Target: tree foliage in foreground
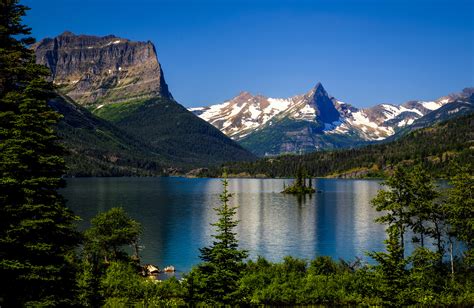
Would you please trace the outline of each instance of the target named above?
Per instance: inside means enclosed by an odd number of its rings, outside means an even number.
[[[34,54],[27,47],[35,41],[29,35],[31,30],[22,24],[21,20],[27,9],[15,0],[5,0],[0,2],[0,283],[0,306],[45,305],[49,306],[71,304],[74,296],[74,273],[72,264],[73,250],[78,243],[79,237],[73,225],[78,218],[66,207],[64,201],[57,191],[64,183],[61,177],[65,170],[63,156],[64,152],[57,140],[55,128],[60,116],[46,105],[53,89],[45,79],[48,74],[47,68],[35,64]]]
[[[108,296],[114,296],[119,290],[128,288],[135,289],[137,286],[127,286],[122,287],[121,281],[129,281],[129,284],[136,284],[140,277],[137,275],[136,279],[128,279],[131,267],[136,275],[139,271],[139,253],[138,246],[139,240],[142,230],[140,223],[128,216],[126,212],[121,208],[111,208],[110,210],[100,213],[91,220],[91,227],[84,232],[84,243],[82,249],[81,257],[77,282],[77,286],[79,291],[79,302],[85,306],[96,306],[103,302],[104,298]],[[123,276],[117,284],[115,293],[107,290],[111,288],[110,285],[114,285],[113,279],[109,276],[118,277],[117,272],[123,272]],[[133,250],[134,254],[130,256],[125,249],[127,246]],[[104,287],[104,282],[107,287]]]
[[[469,265],[474,266],[474,181],[473,166],[468,165],[464,167],[456,167],[456,173],[450,180],[451,187],[448,192],[448,198],[445,207],[445,211],[447,214],[447,222],[452,227],[451,234],[461,241],[465,243],[467,247],[466,256],[466,261]]]
[[[202,262],[187,276],[187,278],[191,300],[203,301],[209,304],[235,304],[239,302],[239,296],[235,293],[238,288],[238,283],[245,265],[243,261],[247,256],[247,252],[243,250],[238,250],[238,242],[234,228],[238,225],[238,221],[234,220],[237,208],[229,205],[231,195],[228,191],[228,182],[226,176],[223,180],[223,191],[220,197],[222,204],[214,209],[218,216],[218,221],[212,224],[216,229],[216,234],[213,235],[214,240],[211,246],[200,249]]]

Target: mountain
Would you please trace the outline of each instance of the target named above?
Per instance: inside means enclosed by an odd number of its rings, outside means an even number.
[[[198,117],[176,102],[168,89],[161,66],[158,60],[155,48],[151,42],[135,42],[111,35],[103,37],[84,35],[76,35],[70,32],[66,32],[56,37],[44,39],[33,46],[38,63],[43,64],[51,70],[51,79],[63,96],[70,99],[102,119],[102,124],[107,125],[109,131],[114,130],[115,137],[125,136],[120,142],[128,147],[139,142],[141,150],[131,151],[139,153],[140,158],[158,159],[160,165],[169,168],[180,168],[189,169],[214,165],[228,161],[254,159],[255,156],[214,127]],[[86,142],[97,137],[90,136],[81,141],[87,151],[95,149],[94,143],[87,147]],[[71,116],[77,113],[64,113],[66,124]],[[72,128],[68,127],[69,131],[66,135],[71,137]],[[96,129],[96,133],[103,132]]]
[[[64,115],[58,125],[58,134],[69,153],[65,156],[68,176],[114,176],[157,175],[163,174],[165,167],[170,164],[164,157],[156,153],[148,146],[135,139],[108,122],[93,115],[86,109],[78,105],[70,99],[62,95],[58,95],[53,99],[49,101],[50,107]]]
[[[460,94],[456,95],[452,95],[452,102],[432,111],[428,113],[424,116],[414,121],[413,124],[406,126],[398,131],[393,135],[385,140],[394,140],[412,131],[422,128],[428,127],[434,124],[464,115],[466,115],[474,112],[474,88],[466,88]]]
[[[40,41],[33,46],[36,55],[37,63],[42,64],[50,68],[52,81],[60,88],[62,92],[79,104],[90,107],[98,107],[102,105],[159,96],[168,98],[172,97],[168,89],[161,66],[158,60],[154,45],[150,42],[135,42],[112,35],[101,37],[86,35],[75,35],[70,32],[66,32],[54,38],[47,38]]]
[[[283,153],[292,153],[311,152],[317,150],[344,148],[363,145],[371,142],[383,140],[395,134],[403,128],[411,125],[418,119],[447,104],[454,102],[458,99],[465,99],[468,92],[473,90],[467,89],[459,94],[454,94],[440,98],[434,101],[410,101],[402,105],[382,104],[369,108],[359,109],[341,101],[328,94],[320,82],[315,87],[305,94],[283,99],[266,97],[261,95],[253,95],[247,92],[243,92],[236,97],[221,104],[204,107],[190,108],[190,110],[219,129],[238,142],[258,155],[277,155]]]
[[[210,124],[198,118],[184,107],[171,100],[159,98],[150,99],[135,107],[133,112],[125,112],[123,116],[110,119],[113,124],[145,143],[172,162],[176,165],[187,169],[220,164],[228,161],[253,160],[255,156],[236,143]]]
[[[312,176],[322,176],[351,178],[368,177],[383,177],[391,173],[394,167],[400,164],[409,168],[417,164],[421,164],[435,176],[444,177],[452,173],[453,162],[461,165],[472,167],[474,163],[474,112],[409,132],[394,141],[377,144],[373,144],[353,149],[344,149],[314,152],[302,155],[289,154],[272,157],[262,158],[256,161],[248,162],[239,162],[229,163],[225,165],[230,175],[247,176],[293,177],[299,168],[303,168]],[[210,171],[209,175],[218,177],[222,172],[222,168]]]

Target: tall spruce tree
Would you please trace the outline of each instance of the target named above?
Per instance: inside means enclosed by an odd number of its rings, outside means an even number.
[[[448,222],[452,229],[451,232],[457,239],[465,243],[467,248],[464,254],[466,263],[473,267],[474,267],[474,178],[472,165],[468,165],[463,167],[455,166],[455,174],[450,180],[451,187],[449,190],[447,203],[445,207],[447,212]]]
[[[418,164],[409,174],[409,181],[411,189],[411,199],[409,205],[409,215],[411,218],[409,224],[413,232],[416,236],[414,238],[414,242],[419,242],[422,248],[425,246],[426,237],[432,237],[436,240],[438,251],[441,255],[443,249],[442,246],[442,232],[441,227],[443,223],[442,218],[441,207],[433,201],[440,196],[436,190],[433,177],[424,169]]]
[[[51,306],[69,304],[73,295],[72,289],[74,276],[69,261],[79,238],[74,228],[76,216],[65,207],[64,199],[56,192],[64,183],[61,177],[65,170],[63,157],[64,152],[55,133],[55,128],[60,116],[49,108],[47,101],[52,92],[52,86],[45,79],[49,72],[46,68],[35,64],[34,53],[27,47],[35,41],[30,36],[30,29],[21,23],[27,9],[16,0],[1,0],[0,5],[0,282],[0,306],[13,307],[28,305],[44,305]]]
[[[192,271],[188,278],[192,298],[196,300],[214,304],[238,304],[240,297],[236,293],[243,270],[245,266],[243,261],[248,255],[246,251],[238,249],[238,242],[234,228],[238,225],[238,221],[234,220],[237,208],[228,205],[231,195],[228,191],[228,182],[225,174],[222,183],[223,183],[223,191],[220,197],[222,204],[214,209],[219,217],[217,223],[210,224],[216,228],[216,234],[213,236],[215,240],[211,246],[200,249],[201,254],[200,257],[203,261],[196,269]]]
[[[410,215],[409,211],[412,200],[412,188],[409,174],[403,167],[398,167],[392,176],[387,179],[382,185],[388,186],[389,190],[380,190],[377,195],[372,201],[372,205],[376,208],[377,211],[383,211],[384,215],[376,219],[376,222],[386,224],[390,227],[394,227],[399,230],[395,233],[392,229],[392,233],[399,236],[399,243],[402,255],[404,257],[405,245],[405,234],[410,222]]]
[[[376,267],[377,271],[380,275],[382,285],[379,286],[380,293],[379,295],[384,301],[385,305],[397,305],[404,303],[403,292],[406,287],[407,279],[407,271],[406,266],[408,262],[405,260],[404,255],[403,247],[400,242],[400,228],[395,225],[391,225],[386,230],[388,237],[386,241],[385,241],[387,252],[373,252],[368,254],[379,264]]]

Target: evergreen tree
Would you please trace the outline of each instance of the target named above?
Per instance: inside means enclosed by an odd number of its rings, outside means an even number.
[[[406,286],[407,271],[406,268],[407,262],[404,257],[404,248],[400,241],[400,228],[396,225],[392,225],[387,228],[388,239],[385,241],[387,252],[374,252],[369,254],[378,264],[376,268],[380,272],[382,285],[378,287],[380,291],[380,297],[384,299],[385,304],[392,305],[401,304],[404,300],[401,295]]]
[[[404,257],[404,243],[406,230],[410,222],[410,215],[409,210],[412,199],[412,190],[410,178],[410,174],[402,167],[398,167],[394,172],[394,174],[385,181],[382,185],[388,186],[390,190],[380,190],[377,195],[371,202],[377,211],[382,211],[386,214],[376,219],[377,222],[387,224],[391,227],[395,227],[399,230],[395,233],[392,229],[392,233],[399,235],[399,242],[402,254]]]
[[[409,224],[414,233],[419,235],[413,240],[420,243],[423,248],[425,245],[425,239],[427,235],[435,238],[440,255],[443,249],[442,244],[442,229],[443,217],[441,207],[433,201],[439,196],[439,195],[435,188],[434,179],[418,164],[409,174],[409,181],[411,189],[411,199],[409,205],[409,212],[408,214],[411,218]]]
[[[65,152],[58,142],[55,130],[60,115],[50,109],[47,102],[52,92],[52,86],[44,79],[49,73],[46,68],[35,64],[34,54],[27,46],[35,41],[29,35],[31,30],[20,22],[27,9],[16,0],[2,0],[0,4],[0,282],[0,306],[45,305],[50,306],[70,303],[72,296],[74,275],[70,260],[79,238],[73,224],[77,218],[65,205],[64,201],[56,190],[65,184],[61,177],[65,170],[63,156]]]
[[[93,254],[103,259],[105,263],[112,261],[129,259],[127,254],[122,247],[127,245],[133,247],[135,251],[135,258],[138,259],[138,252],[136,248],[138,244],[139,237],[141,234],[141,226],[139,222],[129,217],[123,208],[113,208],[105,212],[99,214],[91,220],[91,227],[85,233],[86,242],[85,243],[85,252],[88,254]]]
[[[188,278],[191,297],[209,303],[232,304],[238,303],[239,297],[236,293],[243,270],[246,265],[242,262],[248,255],[246,251],[238,249],[238,242],[234,228],[238,225],[238,221],[234,220],[236,212],[236,208],[228,205],[231,195],[228,191],[228,182],[225,174],[222,183],[223,183],[223,191],[220,197],[222,205],[214,209],[219,217],[217,223],[210,224],[216,228],[213,244],[209,247],[205,247],[200,250],[202,262],[196,269],[192,271]]]
[[[299,196],[307,194],[311,194],[315,192],[315,190],[312,186],[312,182],[310,177],[308,186],[305,179],[309,177],[305,169],[301,168],[303,167],[298,167],[295,180],[291,186],[285,187],[282,193],[293,194],[299,195]]]
[[[451,226],[453,235],[458,239],[466,244],[467,250],[465,253],[467,263],[474,267],[474,178],[472,166],[469,165],[465,167],[461,167],[457,166],[455,175],[451,178],[450,183],[452,187],[449,191],[446,209],[448,218],[449,225]]]
[[[81,265],[78,275],[77,283],[79,291],[79,302],[84,306],[99,306],[103,299],[100,293],[100,280],[105,274],[107,266],[112,262],[130,262],[137,266],[139,265],[138,246],[139,237],[142,231],[140,223],[129,217],[123,208],[113,208],[105,212],[100,213],[91,220],[91,227],[84,232],[85,240]],[[135,254],[131,259],[123,248],[125,246],[130,246],[135,249]]]

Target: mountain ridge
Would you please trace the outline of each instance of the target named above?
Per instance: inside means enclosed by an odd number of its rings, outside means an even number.
[[[59,93],[65,98],[57,106],[64,116],[63,125],[59,125],[60,133],[67,138],[75,139],[82,149],[75,152],[85,154],[84,158],[104,169],[118,167],[113,164],[123,162],[116,157],[130,157],[122,163],[131,162],[133,168],[144,166],[138,173],[161,173],[161,168],[182,169],[187,170],[219,164],[227,161],[253,159],[255,156],[214,127],[192,113],[175,101],[168,88],[154,45],[150,42],[136,42],[111,35],[100,37],[89,35],[76,35],[70,32],[65,32],[54,38],[46,38],[32,46],[37,58],[37,63],[47,66],[51,72],[50,80],[55,84]],[[95,122],[100,129],[90,129],[79,134],[81,126],[67,125],[73,119],[81,118],[83,123]],[[121,147],[114,142],[101,142],[103,130],[112,139],[137,154],[116,150]],[[113,156],[112,160],[102,158],[118,152],[123,154]],[[65,142],[67,146],[75,150],[75,145]],[[78,107],[85,108],[93,114],[88,114]],[[97,148],[98,144],[108,148],[102,150]],[[134,174],[131,168],[124,174]],[[147,152],[150,157],[150,165],[147,161]],[[87,153],[97,153],[89,157]]]
[[[67,31],[53,38],[46,38],[31,46],[36,55],[37,63],[47,66],[51,72],[51,81],[60,88],[62,92],[81,105],[97,108],[101,105],[140,98],[158,97],[173,98],[164,79],[164,74],[154,45],[150,41],[144,42],[137,42],[111,35],[101,37],[81,34],[77,35]]]
[[[380,141],[396,134],[399,130],[412,124],[416,120],[437,109],[460,98],[466,99],[468,94],[473,88],[466,88],[464,92],[444,96],[433,101],[411,101],[398,105],[386,103],[360,109],[341,101],[327,93],[322,84],[318,82],[308,93],[287,98],[273,98],[242,92],[238,96],[219,104],[203,107],[195,107],[190,110],[222,131],[258,155],[276,155],[287,152],[298,153],[320,150],[359,146],[371,142]]]

